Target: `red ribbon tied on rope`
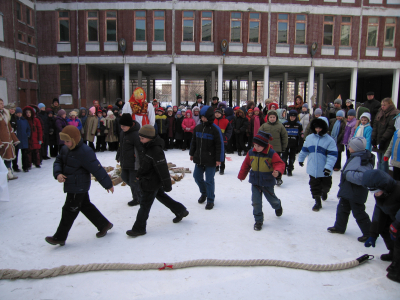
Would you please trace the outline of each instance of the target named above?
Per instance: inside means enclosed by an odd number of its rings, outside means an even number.
[[[164,266],[158,269],[161,270],[166,270],[164,269],[168,268],[172,269],[173,267],[173,265],[166,265],[164,262]]]

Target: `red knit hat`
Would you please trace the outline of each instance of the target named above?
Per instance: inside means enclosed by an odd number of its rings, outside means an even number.
[[[268,105],[268,110],[271,110],[272,106],[275,106],[275,110],[279,108],[279,104],[275,102],[273,102]]]

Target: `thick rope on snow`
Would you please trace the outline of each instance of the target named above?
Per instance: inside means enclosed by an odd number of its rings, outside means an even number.
[[[267,259],[241,260],[229,260],[203,259],[178,262],[173,264],[157,263],[138,264],[120,263],[96,263],[83,265],[63,266],[50,269],[30,270],[0,269],[0,280],[9,279],[39,279],[64,275],[94,271],[127,270],[168,270],[194,267],[213,266],[229,266],[244,267],[267,266],[283,267],[313,271],[334,271],[347,269],[355,267],[370,259],[370,255],[366,254],[356,259],[345,263],[327,264],[307,264],[295,262]]]

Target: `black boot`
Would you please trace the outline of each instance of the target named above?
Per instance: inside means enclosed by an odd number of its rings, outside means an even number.
[[[334,227],[329,227],[328,226],[327,231],[331,233],[336,233],[343,234],[345,233],[339,230]]]
[[[260,231],[262,228],[263,223],[259,222],[256,222],[254,225],[254,230],[256,231]]]
[[[292,170],[288,170],[287,172],[287,176],[290,176],[288,177],[292,176]]]
[[[312,210],[317,212],[322,208],[321,199],[320,197],[315,197],[315,204],[312,209]]]
[[[238,151],[238,156],[242,156],[242,152],[240,151]]]
[[[280,217],[282,215],[283,211],[282,207],[280,208],[275,210],[275,212],[276,216]]]
[[[283,174],[283,175],[287,175],[286,167]]]
[[[184,217],[188,216],[189,213],[190,212],[185,209],[185,211],[181,213],[176,215],[177,216],[173,219],[173,223],[177,223],[181,221]]]
[[[140,202],[136,199],[134,199],[130,201],[128,203],[129,206],[135,206],[140,204]]]
[[[200,195],[202,196],[198,199],[198,203],[201,204],[205,202],[207,197],[205,196],[207,195]]]
[[[400,248],[396,248],[395,246],[395,249],[393,251],[393,261],[391,265],[387,268],[388,274],[387,273],[387,278],[393,281],[400,283]]]
[[[322,193],[322,197],[321,197],[323,201],[326,201],[328,197],[328,194],[326,193]]]
[[[391,250],[388,251],[390,252],[386,254],[382,254],[380,257],[381,260],[384,261],[392,261],[393,259],[393,251]]]
[[[206,210],[210,210],[213,209],[214,205],[215,204],[211,202],[207,202],[206,206],[205,207]]]

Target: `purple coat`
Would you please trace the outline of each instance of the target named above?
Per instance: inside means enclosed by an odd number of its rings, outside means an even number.
[[[348,121],[345,127],[345,130],[342,142],[343,145],[348,145],[348,142],[351,137],[353,137],[355,132],[356,128],[357,119],[355,118],[350,121]]]
[[[57,140],[57,144],[59,145],[63,145],[64,143],[64,142],[60,140],[59,134],[63,129],[65,127],[68,125],[67,120],[62,118],[63,117],[57,116],[55,122],[55,132]]]

